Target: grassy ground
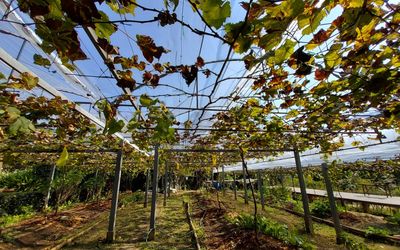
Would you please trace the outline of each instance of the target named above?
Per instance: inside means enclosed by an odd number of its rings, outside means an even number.
[[[307,236],[304,232],[304,220],[300,217],[293,215],[282,210],[271,208],[267,206],[266,207],[265,211],[261,211],[261,205],[259,205],[259,213],[269,218],[288,225],[289,229],[296,231],[305,236],[319,249],[345,249],[345,246],[339,246],[335,244],[335,232],[333,228],[324,224],[314,223],[313,222],[315,235],[313,236]],[[242,212],[253,213],[253,205],[251,196],[251,192],[249,192],[249,205],[245,205],[243,198],[238,196],[238,200],[235,202],[232,191],[226,191],[224,196],[222,191],[219,196],[221,200],[229,210],[235,211],[238,213]],[[398,249],[400,248],[389,245],[373,242],[357,236],[351,235],[352,238],[358,242],[363,242],[370,249],[384,249],[391,250]],[[216,200],[216,194],[204,193],[209,197]]]
[[[191,240],[191,235],[182,204],[183,196],[178,194],[170,197],[165,208],[162,204],[162,196],[158,197],[157,207],[156,232],[155,241],[146,242],[147,234],[149,229],[150,203],[148,208],[143,208],[143,203],[130,203],[125,207],[118,210],[116,226],[116,239],[114,244],[104,244],[103,241],[107,232],[108,221],[101,223],[87,233],[76,239],[68,246],[64,249],[156,249],[194,249]]]

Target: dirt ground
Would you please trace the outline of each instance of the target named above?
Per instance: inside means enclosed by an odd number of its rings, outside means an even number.
[[[271,237],[259,233],[259,244],[257,244],[254,231],[241,229],[234,225],[227,222],[225,217],[228,213],[225,207],[219,208],[218,203],[212,200],[207,199],[199,194],[194,194],[192,203],[194,219],[200,221],[203,226],[205,233],[203,244],[207,249],[216,249],[220,250],[235,249],[294,249],[282,242]]]
[[[110,200],[103,200],[98,203],[96,202],[85,204],[81,204],[71,209],[59,212],[57,214],[51,213],[44,215],[39,215],[7,228],[3,229],[1,233],[0,249],[41,249],[55,244],[60,240],[73,232],[80,230],[81,228],[94,221],[104,212],[109,210],[110,206]]]

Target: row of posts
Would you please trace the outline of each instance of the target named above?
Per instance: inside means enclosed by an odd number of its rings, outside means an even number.
[[[114,241],[115,237],[116,219],[117,215],[118,199],[120,183],[121,176],[122,158],[122,146],[117,154],[117,158],[114,178],[113,187],[111,207],[108,229],[106,237],[106,242],[110,243]],[[155,236],[156,212],[157,187],[158,177],[158,169],[159,163],[158,150],[159,146],[157,145],[155,146],[154,155],[153,173],[152,182],[152,197],[151,201],[150,222],[150,232],[149,230],[148,240],[154,240]],[[168,180],[168,170],[167,165],[165,169],[164,180],[164,200],[163,205],[166,206],[167,195],[170,196],[170,190]],[[148,169],[146,173],[145,193],[144,202],[144,207],[147,207],[148,201],[148,194],[150,178],[150,169]]]
[[[112,242],[115,238],[115,227],[118,203],[118,199],[121,175],[122,159],[122,143],[121,148],[117,153],[117,157],[113,187],[112,200],[108,230],[106,238],[106,242]],[[294,150],[294,156],[296,165],[296,169],[300,187],[302,199],[304,214],[305,229],[307,233],[312,234],[313,230],[308,197],[301,164],[300,156],[298,150]],[[155,234],[156,207],[158,172],[159,159],[158,154],[158,146],[156,144],[154,154],[153,174],[152,183],[152,193],[150,221],[150,230],[148,240],[154,240]],[[325,182],[329,201],[337,238],[337,242],[341,243],[341,228],[332,187],[328,173],[327,163],[322,163],[322,172]],[[264,194],[262,186],[261,172],[258,169],[257,176],[261,203],[263,211],[265,205]],[[169,196],[168,179],[168,170],[166,165],[164,179],[164,206],[166,205],[167,191]],[[243,173],[244,195],[245,203],[248,204],[248,196],[246,174],[244,166],[242,166]],[[150,170],[147,170],[146,177],[145,198],[144,205],[146,208],[148,201],[148,194]],[[235,201],[237,198],[236,174],[233,174],[234,182],[233,186]],[[225,171],[224,166],[222,169],[222,174],[223,178],[222,184],[224,187]]]
[[[297,175],[298,177],[301,194],[304,213],[304,219],[305,229],[308,234],[313,234],[312,219],[309,206],[309,201],[306,189],[306,186],[302,169],[300,157],[298,150],[294,150],[294,155]],[[342,243],[341,235],[342,231],[339,218],[337,211],[333,190],[331,181],[330,180],[328,172],[328,167],[326,163],[322,163],[322,173],[325,183],[327,194],[329,200],[330,208],[336,234],[337,243]],[[265,201],[263,189],[263,183],[261,175],[261,170],[257,170],[257,184],[260,195],[260,202],[263,210],[265,210]],[[248,183],[244,165],[242,167],[243,174],[244,192],[244,197],[245,205],[249,203],[247,184]],[[236,172],[233,172],[233,185],[234,199],[237,200]],[[224,187],[225,177],[225,170],[223,165],[222,167],[222,187]],[[213,183],[213,172],[211,180]]]

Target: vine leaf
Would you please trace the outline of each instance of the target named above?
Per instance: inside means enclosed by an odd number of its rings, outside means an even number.
[[[64,167],[66,164],[69,158],[69,154],[66,147],[64,147],[62,152],[59,158],[56,162],[56,166],[59,167]]]
[[[156,104],[159,101],[156,99],[154,100],[149,97],[148,95],[144,94],[142,95],[141,95],[139,100],[141,105],[142,105],[148,108],[149,107]]]
[[[148,36],[144,35],[136,35],[137,41],[137,43],[141,50],[146,60],[151,63],[153,62],[154,58],[160,59],[160,58],[163,53],[167,53],[170,51],[168,51],[164,48],[161,46],[156,46],[152,38]]]
[[[110,36],[117,31],[117,26],[111,23],[107,23],[109,22],[109,18],[108,17],[104,12],[100,12],[101,18],[99,19],[95,19],[95,21],[99,21],[95,23],[95,31],[96,35],[100,38],[106,39],[109,43],[110,39]]]
[[[222,26],[225,21],[231,14],[231,8],[230,3],[229,1],[217,0],[199,0],[197,1],[196,2],[196,7],[202,11],[203,15],[203,17],[208,24],[218,29]]]
[[[136,4],[135,6],[136,0],[123,0],[119,1],[115,0],[107,0],[107,3],[112,10],[117,13],[122,14],[127,14],[129,13],[133,15],[135,14]]]
[[[79,24],[89,23],[92,19],[92,17],[99,19],[101,19],[101,15],[97,8],[95,4],[96,1],[90,0],[73,1],[67,0],[61,0],[61,5],[62,11],[64,11],[68,16],[71,20]]]
[[[115,133],[119,132],[124,128],[125,124],[123,120],[118,120],[118,121],[114,118],[110,120],[107,125],[107,134],[110,135],[114,134]]]
[[[30,74],[26,72],[22,72],[19,78],[11,77],[11,81],[7,86],[7,87],[19,89],[23,89],[30,90],[37,86],[39,79],[38,77],[35,77]]]
[[[196,79],[198,71],[198,69],[195,65],[189,66],[186,65],[182,67],[181,72],[182,76],[185,80],[187,85],[190,86],[191,83]]]
[[[317,69],[315,72],[315,79],[320,81],[325,79],[328,78],[331,72],[320,69]]]
[[[10,135],[14,136],[20,134],[27,134],[35,130],[35,128],[32,122],[26,118],[22,116],[19,116],[9,127],[9,131]]]
[[[34,63],[38,65],[43,66],[47,68],[49,68],[51,65],[51,61],[46,58],[45,58],[38,54],[34,54],[33,59],[34,59]]]
[[[271,63],[279,64],[283,63],[286,59],[288,59],[293,52],[294,51],[294,47],[296,44],[296,42],[289,39],[287,39],[284,44],[275,51],[275,55],[274,57],[270,57],[268,61]]]

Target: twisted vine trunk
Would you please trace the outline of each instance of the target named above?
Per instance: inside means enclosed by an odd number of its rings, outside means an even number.
[[[253,199],[254,208],[254,212],[253,217],[254,215],[255,234],[256,239],[257,243],[259,243],[258,232],[258,221],[257,214],[258,216],[257,202],[256,200],[254,188],[252,183],[250,179],[250,186]],[[246,162],[245,163],[244,157],[244,153],[242,149],[240,149],[240,154],[243,166],[246,172],[246,175],[250,177],[249,173]]]

